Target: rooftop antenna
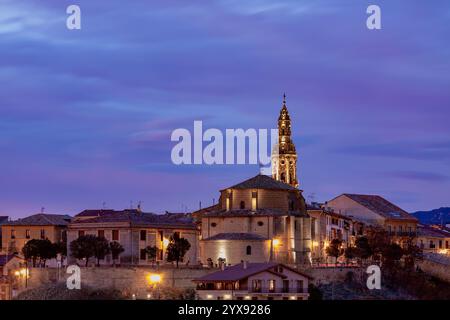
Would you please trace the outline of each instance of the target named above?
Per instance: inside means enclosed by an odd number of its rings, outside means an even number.
[[[213,205],[215,205],[215,198],[213,198],[212,201]]]
[[[106,203],[104,200],[102,203],[102,208],[105,209],[106,209]]]
[[[308,198],[310,203],[312,204],[315,200],[315,194],[314,192],[310,194],[309,193]]]
[[[44,213],[45,209],[45,207],[41,207],[41,213]]]
[[[137,208],[139,212],[141,211],[141,207],[142,201],[138,201],[138,203]]]
[[[199,202],[199,210],[203,209],[202,208],[202,204],[200,200]]]
[[[133,202],[134,201],[130,200],[130,209],[133,209]]]

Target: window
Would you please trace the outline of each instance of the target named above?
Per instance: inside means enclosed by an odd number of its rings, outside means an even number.
[[[11,230],[11,239],[15,239],[16,237],[16,231],[15,230]]]
[[[46,230],[42,229],[40,231],[40,237],[41,239],[45,239],[45,231]]]
[[[263,226],[264,224],[264,222],[262,221],[258,221],[257,224],[259,226]]]
[[[28,228],[26,231],[26,239],[30,239],[30,231]]]
[[[163,231],[158,231],[158,233],[161,243],[164,239],[164,235]]]
[[[442,249],[443,245],[443,244],[442,240],[439,240],[439,248]]]
[[[79,230],[78,233],[78,237],[81,237],[85,235],[85,232],[83,230]]]
[[[273,293],[274,291],[275,293],[275,280],[271,279],[273,280],[269,280],[268,286],[269,290],[269,292]]]
[[[147,256],[147,254],[146,249],[141,249],[140,252],[140,260],[146,260]]]
[[[252,192],[252,211],[258,210],[257,209],[257,192]]]
[[[115,241],[119,241],[119,230],[112,230],[112,240]]]
[[[260,280],[252,280],[252,292],[261,292],[262,285],[262,281]]]
[[[217,223],[213,222],[211,223],[211,227],[216,227],[217,225]]]
[[[297,287],[297,293],[303,293],[303,284],[304,286],[303,280],[298,280],[296,281]]]
[[[147,235],[147,234],[146,230],[140,230],[140,240],[142,241],[146,241]]]
[[[240,209],[245,209],[245,203],[246,202],[242,201],[240,203]]]
[[[449,243],[450,242],[446,241],[446,249],[449,249]]]
[[[435,247],[435,245],[433,241],[434,240],[430,240],[429,248],[432,249],[436,248]]]
[[[289,292],[289,280],[283,280],[283,292]]]
[[[246,247],[246,253],[247,255],[251,255],[252,253],[252,248],[250,245]]]
[[[100,238],[104,238],[105,236],[105,231],[103,230],[98,230],[98,237]]]

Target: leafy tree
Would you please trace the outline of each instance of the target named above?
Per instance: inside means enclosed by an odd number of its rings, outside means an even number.
[[[71,256],[75,258],[80,260],[85,259],[85,266],[88,267],[89,258],[93,257],[95,254],[96,239],[97,237],[93,235],[83,235],[78,238],[70,243]]]
[[[178,269],[179,261],[183,260],[184,256],[191,246],[188,240],[179,236],[179,233],[174,233],[169,239],[169,244],[167,247],[167,261],[169,262],[176,261],[176,265]]]
[[[32,239],[27,242],[22,249],[22,254],[23,252],[24,257],[27,261],[31,260],[32,262],[32,266],[36,268],[36,262],[40,255],[39,248],[39,243],[37,243],[41,240],[36,239]]]
[[[119,256],[124,250],[123,246],[118,242],[116,241],[112,241],[114,242],[110,242],[109,246],[113,261],[113,265],[115,266],[115,262],[119,257]]]
[[[159,250],[157,246],[147,246],[146,249],[145,249],[148,256],[153,263],[157,262],[156,261],[157,255],[158,257]]]
[[[56,253],[61,255],[62,259],[64,260],[65,257],[67,257],[67,243],[64,241],[60,241],[54,244],[54,245]]]
[[[326,252],[328,256],[330,256],[335,257],[335,261],[337,262],[337,258],[342,254],[342,248],[341,250],[342,241],[338,239],[333,239],[328,247],[326,248]]]
[[[384,228],[377,226],[371,226],[366,229],[366,232],[369,245],[372,251],[372,255],[375,260],[380,260],[384,249],[389,246],[391,241],[388,232]]]
[[[363,236],[356,238],[355,242],[356,252],[355,250],[356,257],[362,260],[365,260],[369,258],[372,254],[372,248],[370,247],[368,238],[364,236]]]
[[[416,261],[424,259],[423,258],[423,250],[415,244],[413,238],[409,238],[405,244],[404,251],[403,249],[405,268],[408,270],[413,270],[415,265]]]
[[[388,267],[396,265],[402,257],[403,255],[403,250],[399,245],[395,243],[391,243],[383,249],[382,253],[383,261],[384,265],[388,266]]]
[[[97,260],[97,266],[100,266],[100,260],[104,259],[106,255],[110,253],[110,248],[109,243],[105,237],[96,237],[95,240],[94,252],[94,256]]]
[[[39,256],[42,261],[43,266],[45,266],[46,262],[46,261],[51,259],[56,258],[57,255],[56,248],[53,243],[50,240],[47,239],[43,240],[38,240]]]
[[[359,251],[356,247],[352,246],[348,246],[344,251],[344,255],[348,263],[348,261],[358,257],[358,253]]]

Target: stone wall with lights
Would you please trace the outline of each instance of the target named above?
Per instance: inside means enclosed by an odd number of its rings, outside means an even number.
[[[160,286],[183,289],[191,288],[195,288],[195,284],[191,280],[203,276],[209,273],[215,272],[219,269],[173,268],[158,268],[160,269],[146,267],[126,268],[101,267],[99,268],[81,268],[81,286],[83,286],[100,289],[115,289],[132,294],[136,294],[137,298],[145,298],[151,286],[150,279],[150,275],[156,274],[160,275],[161,281]],[[47,283],[65,282],[69,275],[65,273],[65,269],[60,270],[51,268],[42,269],[40,268],[30,269],[30,277],[28,283],[28,288],[36,288]]]

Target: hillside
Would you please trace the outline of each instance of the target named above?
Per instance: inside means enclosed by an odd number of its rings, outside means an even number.
[[[433,224],[450,223],[450,207],[441,207],[441,208],[428,211],[419,211],[411,213],[413,215],[419,219],[421,223],[426,224]]]

